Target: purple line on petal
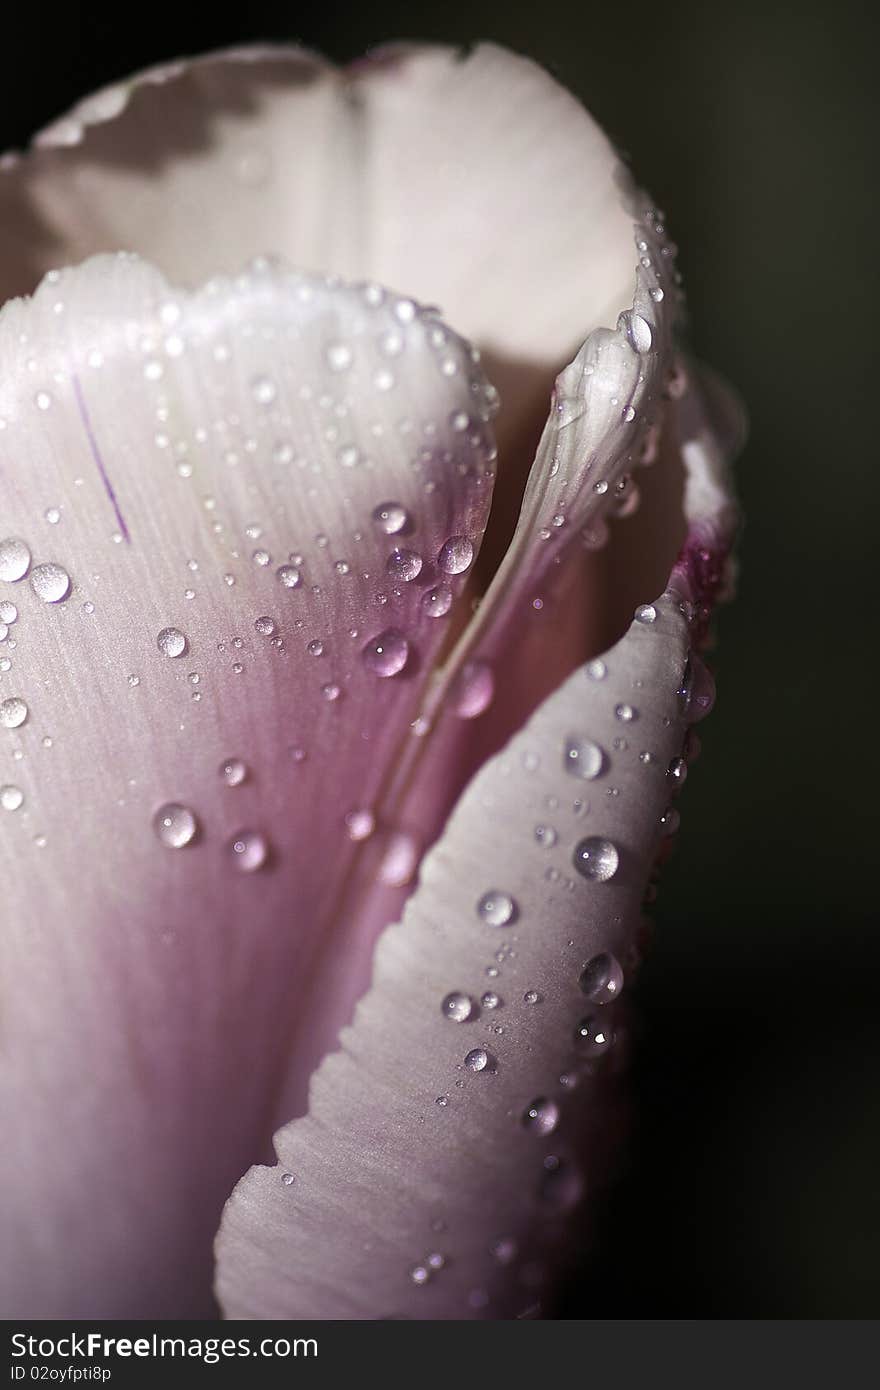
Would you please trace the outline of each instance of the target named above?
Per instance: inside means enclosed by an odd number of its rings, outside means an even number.
[[[119,506],[118,500],[101,455],[87,408],[78,376],[74,372],[72,376],[74,393],[78,409],[89,444],[91,453],[100,475],[106,492],[112,504],[120,531],[126,543],[131,544],[131,537]]]

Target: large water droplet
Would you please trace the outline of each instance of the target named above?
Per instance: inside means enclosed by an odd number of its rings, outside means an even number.
[[[302,581],[300,571],[291,565],[281,565],[276,572],[277,578],[282,586],[290,589],[299,587]]]
[[[586,838],[577,844],[574,854],[574,866],[582,876],[592,881],[605,882],[613,878],[619,868],[619,853],[613,843],[606,839],[596,836]]]
[[[31,553],[27,545],[19,539],[10,537],[0,540],[0,581],[13,582],[20,580],[27,572],[31,562]]]
[[[268,860],[269,846],[265,836],[261,832],[250,830],[239,831],[230,841],[228,848],[229,857],[237,871],[248,873],[262,868]]]
[[[472,1072],[477,1073],[493,1069],[491,1055],[484,1048],[475,1048],[468,1052],[464,1059],[464,1064],[467,1069]]]
[[[438,558],[438,562],[441,569],[448,574],[458,574],[464,572],[471,565],[474,555],[474,548],[472,542],[466,537],[462,535],[456,535],[449,538],[441,548]]]
[[[566,740],[564,747],[564,766],[569,773],[584,780],[591,780],[599,776],[605,765],[605,756],[600,746],[588,738],[578,735],[571,735]]]
[[[10,697],[0,702],[0,724],[7,728],[12,729],[19,727],[25,722],[28,716],[28,707],[24,700],[19,697]]]
[[[37,565],[30,573],[30,582],[33,592],[45,603],[56,603],[65,599],[70,591],[71,583],[69,574],[63,567],[53,562]]]
[[[153,826],[158,839],[165,847],[178,849],[189,845],[197,834],[198,824],[196,817],[190,808],[178,803],[166,803],[158,809],[153,818]]]
[[[624,327],[628,341],[634,350],[639,353],[645,353],[651,349],[653,342],[653,330],[651,324],[639,314],[628,311],[620,315],[619,323]]]
[[[407,663],[409,652],[409,645],[402,633],[395,629],[386,629],[363,647],[362,658],[367,669],[377,676],[384,678],[391,677],[401,672]]]
[[[449,612],[453,602],[453,596],[451,590],[444,584],[425,591],[422,596],[421,603],[423,610],[429,617],[436,618],[444,616]]]
[[[406,528],[409,522],[409,516],[405,508],[396,502],[384,502],[374,509],[373,520],[384,533],[390,535],[398,534]]]
[[[492,890],[481,897],[477,904],[477,914],[481,920],[494,927],[506,926],[515,921],[517,914],[517,906],[515,901],[509,894],[496,890]]]
[[[523,1114],[522,1121],[523,1125],[529,1132],[541,1137],[551,1134],[557,1127],[560,1116],[559,1106],[553,1101],[543,1097],[532,1101]]]
[[[405,582],[409,582],[417,578],[423,567],[422,557],[417,553],[407,549],[396,549],[391,552],[386,563],[386,573],[394,579]]]
[[[260,635],[267,636],[272,636],[276,630],[276,626],[274,621],[268,614],[255,619],[254,624],[255,629]]]
[[[0,787],[0,807],[7,811],[14,811],[20,808],[24,800],[24,796],[20,788],[12,784],[8,784]]]
[[[182,656],[188,650],[188,643],[185,634],[177,628],[169,627],[160,630],[156,640],[159,651],[166,657],[175,658]]]
[[[580,988],[590,1001],[597,1004],[605,1004],[611,1002],[617,998],[623,986],[623,971],[615,956],[610,953],[604,952],[593,957],[584,968],[579,979]]]
[[[656,622],[657,618],[657,609],[653,604],[647,603],[638,606],[635,611],[635,620],[642,624],[650,625]]]
[[[459,991],[453,991],[443,999],[441,1006],[441,1012],[443,1016],[458,1023],[467,1022],[474,1018],[478,1011],[476,1003],[470,996]]]

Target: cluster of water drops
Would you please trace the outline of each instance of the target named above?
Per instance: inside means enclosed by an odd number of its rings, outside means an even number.
[[[207,837],[197,812],[189,805],[179,802],[166,802],[158,807],[152,817],[152,827],[159,844],[170,850],[180,850],[198,844]],[[223,854],[225,861],[234,871],[249,874],[266,867],[271,863],[272,847],[268,838],[262,830],[244,827],[226,837],[223,843]],[[237,757],[230,757],[220,764],[217,775],[227,788],[239,788],[250,779],[250,770],[245,762]]]

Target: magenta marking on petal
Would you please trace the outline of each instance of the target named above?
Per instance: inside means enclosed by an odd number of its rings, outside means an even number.
[[[690,527],[684,543],[672,572],[671,582],[685,590],[684,596],[695,605],[691,628],[695,647],[702,646],[706,641],[710,619],[715,605],[724,595],[729,579],[730,544],[703,524]]]
[[[111,482],[100,452],[89,415],[78,376],[74,373],[72,377],[74,394],[79,412],[88,441],[92,456],[100,474],[104,487],[113,507],[119,529],[126,543],[131,544],[131,537],[124,518],[121,512],[116,494]]]

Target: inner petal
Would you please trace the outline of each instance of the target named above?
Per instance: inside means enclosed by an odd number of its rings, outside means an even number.
[[[308,1027],[311,975],[354,882],[405,878],[417,855],[381,817],[385,779],[411,729],[442,635],[485,528],[492,482],[491,397],[466,345],[424,309],[373,287],[346,289],[260,264],[235,282],[216,282],[192,296],[173,292],[157,272],[126,257],[106,258],[48,278],[32,301],[10,304],[0,318],[0,457],[5,478],[0,588],[8,632],[0,645],[0,721],[4,826],[0,862],[7,921],[0,945],[4,1050],[0,1066],[0,1108],[15,1117],[2,1156],[4,1309],[58,1316],[159,1316],[204,1311],[209,1294],[211,1240],[229,1187],[268,1140],[279,1061],[295,1033]],[[366,969],[371,941],[345,961],[350,976]]]

